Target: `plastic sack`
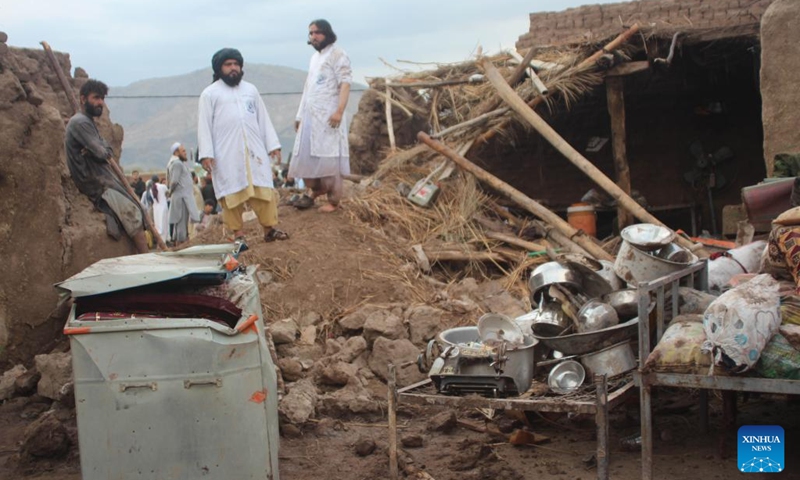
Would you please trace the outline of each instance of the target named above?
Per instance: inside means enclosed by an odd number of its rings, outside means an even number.
[[[776,333],[764,349],[759,360],[754,369],[755,373],[764,378],[800,380],[800,354],[782,334]]]
[[[648,357],[643,368],[643,373],[652,372],[694,374],[706,373],[712,364],[710,355],[703,353],[701,349],[706,337],[702,322],[702,314],[687,314],[675,317],[666,330],[658,344]]]
[[[761,352],[780,326],[779,283],[769,275],[762,274],[722,295],[708,307],[704,315],[703,324],[707,339],[703,346],[703,352],[712,354],[714,364],[723,368],[732,373],[741,373],[753,367],[759,359]]]

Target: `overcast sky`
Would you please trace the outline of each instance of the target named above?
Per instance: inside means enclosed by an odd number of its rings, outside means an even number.
[[[211,55],[221,47],[238,47],[247,62],[282,65],[307,70],[312,48],[306,44],[308,23],[315,18],[325,18],[331,22],[340,44],[350,55],[357,81],[364,82],[364,76],[387,76],[393,72],[381,62],[380,57],[401,68],[414,68],[397,60],[421,62],[456,62],[471,58],[479,44],[488,53],[512,47],[519,36],[529,30],[529,13],[536,11],[557,11],[589,3],[612,3],[604,0],[406,0],[402,1],[362,0],[311,1],[303,0],[241,0],[237,2],[214,0],[0,0],[0,29],[8,34],[10,46],[40,48],[39,42],[45,40],[56,50],[70,53],[73,67],[81,66],[92,76],[114,86],[123,86],[142,79],[179,75],[210,66]]]

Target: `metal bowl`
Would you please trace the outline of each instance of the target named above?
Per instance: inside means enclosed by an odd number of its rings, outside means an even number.
[[[533,299],[538,303],[538,293],[546,287],[556,284],[566,285],[575,289],[581,288],[581,277],[578,272],[568,266],[567,264],[558,262],[548,262],[537,267],[531,274],[528,284]]]
[[[609,304],[596,299],[590,301],[583,305],[578,313],[577,329],[579,333],[585,333],[603,329],[619,324],[619,318],[615,309]]]
[[[636,289],[625,289],[612,292],[601,297],[602,301],[612,306],[617,313],[620,319],[628,320],[629,319],[638,316],[638,295]]]
[[[496,313],[487,313],[480,317],[477,326],[478,332],[481,339],[484,343],[490,344],[494,343],[507,342],[515,346],[523,343],[523,332],[515,322],[508,316]]]
[[[668,228],[652,224],[639,224],[629,226],[622,230],[620,234],[622,239],[642,250],[651,251],[660,249],[672,242],[675,238],[675,233]]]
[[[683,264],[689,264],[693,262],[694,255],[688,250],[675,243],[671,243],[655,252],[655,256],[657,257],[671,262]]]
[[[586,369],[593,375],[602,374],[612,377],[625,373],[637,367],[636,358],[632,347],[629,340],[616,344],[596,352],[586,355],[581,358],[581,362]]]
[[[634,338],[638,332],[638,326],[639,320],[638,317],[626,322],[604,329],[586,333],[580,333],[555,337],[548,337],[539,335],[534,329],[534,337],[539,340],[542,345],[567,355],[582,355],[600,350],[604,348],[626,340]]]
[[[561,394],[567,394],[576,391],[583,383],[586,373],[584,367],[579,363],[573,360],[566,360],[552,368],[548,376],[548,385],[553,392]]]

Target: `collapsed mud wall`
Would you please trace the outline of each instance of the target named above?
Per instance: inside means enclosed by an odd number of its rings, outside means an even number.
[[[0,366],[12,362],[30,362],[33,355],[46,349],[60,333],[65,315],[64,308],[58,309],[58,296],[53,284],[66,278],[99,259],[133,253],[133,246],[127,238],[118,242],[107,236],[104,217],[74,185],[67,170],[64,143],[65,125],[72,113],[67,97],[43,51],[7,47],[5,34],[0,32],[0,188],[3,198],[0,214],[0,257],[3,261],[3,274],[0,278]],[[98,123],[101,134],[112,144],[116,153],[120,152],[123,134],[121,126],[111,124],[106,110]],[[76,78],[72,78],[69,54],[55,54],[76,92],[87,79],[85,72],[77,68]]]
[[[779,0],[772,5],[762,19],[761,38],[761,90],[763,106],[762,115],[764,131],[764,152],[768,176],[773,172],[775,155],[782,153],[800,153],[800,96],[797,91],[796,84],[797,73],[800,68],[800,2],[793,0]]]

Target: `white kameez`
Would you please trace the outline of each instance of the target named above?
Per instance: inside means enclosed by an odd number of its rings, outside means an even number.
[[[340,87],[343,83],[352,84],[352,72],[349,59],[344,51],[334,44],[312,54],[309,70],[296,120],[300,121],[300,127],[296,137],[288,175],[293,178],[318,178],[341,175],[350,174],[347,119],[344,113],[338,129],[330,127],[328,121],[338,108]]]
[[[274,188],[271,165],[268,152],[281,148],[280,142],[263,102],[255,86],[245,81],[234,87],[230,87],[221,80],[217,80],[202,92],[199,103],[198,140],[199,158],[213,158],[213,174],[215,194],[218,200],[246,189],[249,185],[247,175],[247,163],[249,163],[252,176],[252,186]]]
[[[153,223],[160,236],[166,241],[169,233],[168,210],[168,201],[167,194],[168,190],[166,185],[159,183],[155,185],[158,193],[157,198],[153,197]]]

